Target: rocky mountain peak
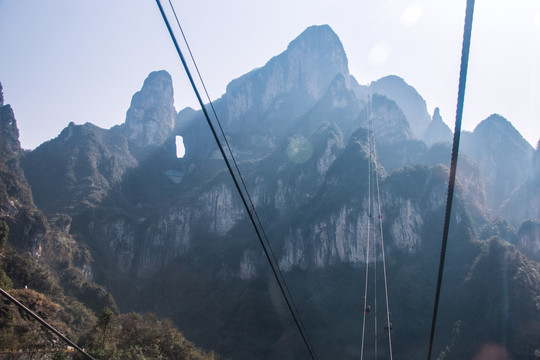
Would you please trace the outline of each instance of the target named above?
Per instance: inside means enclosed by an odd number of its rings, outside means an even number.
[[[338,37],[332,29],[326,25],[308,27],[305,31],[289,44],[286,52],[281,55],[285,55],[290,67],[297,71],[296,77],[298,81],[304,80],[307,91],[317,99],[321,97],[337,74],[343,74],[348,81],[348,61],[343,47]],[[305,60],[301,66],[300,60]]]
[[[415,89],[398,76],[392,75],[382,78],[370,84],[370,89],[373,93],[377,93],[385,96],[395,102],[402,110],[413,132],[415,137],[420,138],[424,133],[430,123],[431,119],[427,110],[427,106],[425,101]]]
[[[440,114],[440,110],[437,106],[434,110],[433,116],[432,117],[432,121],[442,122],[442,118]]]
[[[493,140],[497,139],[502,141],[505,137],[509,136],[513,139],[517,141],[525,143],[526,142],[521,135],[507,119],[502,116],[498,114],[493,114],[478,124],[474,130],[474,133],[484,136],[490,136]],[[525,146],[532,150],[532,147],[527,143],[528,146]]]
[[[3,91],[2,85],[0,82],[0,106],[1,108],[4,104]]]
[[[127,113],[125,123],[127,127],[128,138],[132,144],[140,147],[153,146],[161,146],[170,136],[172,132],[176,115],[176,111],[173,102],[173,89],[171,76],[164,70],[151,73],[144,82],[142,89],[132,97],[131,105]]]
[[[438,106],[434,111],[431,121],[422,138],[422,139],[427,145],[431,145],[437,142],[451,142],[453,134],[449,127],[444,123],[440,114]]]
[[[297,52],[301,52],[307,55],[314,55],[313,58],[325,59],[336,57],[337,62],[347,65],[347,60],[344,49],[338,36],[329,25],[315,25],[307,28],[296,38],[288,45],[286,53]]]
[[[485,151],[493,152],[504,151],[505,147],[508,151],[518,152],[523,156],[527,158],[532,157],[534,150],[531,146],[514,127],[507,119],[498,114],[493,114],[478,124],[474,130],[473,135],[478,138],[477,140],[485,143],[489,147]]]
[[[328,25],[309,27],[288,45],[287,50],[269,60],[264,67],[256,69],[245,75],[232,81],[227,87],[226,97],[229,102],[228,118],[230,122],[237,122],[245,115],[254,112],[263,112],[272,107],[278,106],[292,96],[297,97],[307,104],[312,105],[322,97],[337,74],[343,74],[347,82],[350,82],[347,58],[343,47],[338,37]]]
[[[534,150],[530,144],[524,139],[508,120],[497,114],[493,114],[477,125],[472,134],[462,137],[461,147],[462,151],[473,159],[480,167],[481,173],[486,185],[486,193],[489,206],[496,211],[510,194],[526,180],[528,176]]]

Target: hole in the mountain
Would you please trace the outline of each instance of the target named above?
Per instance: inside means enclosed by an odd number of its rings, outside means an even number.
[[[183,158],[185,154],[185,148],[184,146],[183,137],[178,135],[177,134],[175,144],[176,142],[176,154],[177,158]]]

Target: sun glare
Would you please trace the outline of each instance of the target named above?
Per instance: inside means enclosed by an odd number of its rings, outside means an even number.
[[[378,44],[374,46],[371,50],[369,54],[369,61],[372,65],[377,66],[383,64],[388,58],[390,54],[390,48],[388,44],[386,43],[378,43]]]
[[[419,21],[423,14],[423,5],[418,2],[414,2],[410,4],[409,5],[402,14],[401,19],[401,25],[404,27],[409,27],[413,25]]]

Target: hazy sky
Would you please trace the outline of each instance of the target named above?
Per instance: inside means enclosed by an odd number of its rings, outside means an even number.
[[[56,136],[71,120],[78,125],[89,121],[105,129],[123,122],[133,94],[140,89],[145,78],[151,71],[165,69],[172,74],[175,92],[175,106],[178,111],[187,106],[198,107],[154,0],[0,0],[0,80],[4,88],[5,103],[13,105],[23,148],[30,149]],[[195,1],[173,0],[175,6],[212,99],[220,98],[231,80],[257,67],[261,67],[272,57],[285,50],[289,42],[310,25],[329,24],[340,37],[348,57],[350,71],[362,85],[391,74],[401,76],[425,98],[430,113],[438,106],[444,121],[454,128],[457,88],[466,0],[430,0],[416,1],[394,0],[287,0],[257,1],[249,0]],[[508,119],[534,147],[540,136],[540,0],[476,0],[463,128],[469,131],[492,113],[498,113]]]

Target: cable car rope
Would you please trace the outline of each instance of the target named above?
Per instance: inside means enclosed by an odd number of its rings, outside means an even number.
[[[64,341],[75,349],[85,357],[91,360],[95,359],[76,344],[61,333],[55,328],[40,317],[31,310],[25,306],[7,292],[0,288],[0,293],[9,300],[22,310],[28,314],[37,321]]]
[[[275,278],[289,310],[312,359],[317,359],[312,345],[295,304],[281,272],[276,258],[264,231],[264,230],[244,183],[244,190],[246,194],[242,191],[237,177],[241,177],[241,173],[236,165],[238,175],[233,170],[230,162],[227,156],[204,104],[176,38],[161,4],[160,0],[156,0],[159,9],[164,21],[190,82],[208,124],[229,172],[256,233]],[[234,156],[227,142],[230,155],[235,164]],[[215,119],[221,128],[218,117],[214,110]],[[179,23],[176,12],[174,12],[176,20]],[[199,72],[199,80],[203,82],[201,77]],[[251,205],[248,205],[248,198]],[[169,2],[173,10],[172,3]],[[193,55],[191,55],[194,63]],[[225,138],[224,134],[222,129],[222,133]]]
[[[441,287],[444,267],[450,220],[455,181],[461,130],[461,125],[464,101],[466,80],[468,65],[474,7],[474,0],[467,0],[461,60],[456,117],[451,159],[446,207],[440,258],[437,283],[429,344],[427,360],[431,359],[434,336],[436,324]]]
[[[382,214],[380,194],[379,178],[377,173],[375,135],[373,123],[371,96],[368,90],[368,103],[366,107],[366,111],[368,134],[367,138],[368,148],[368,214],[367,237],[366,264],[365,289],[364,292],[364,312],[362,328],[361,359],[363,359],[364,350],[365,328],[369,273],[369,262],[371,239],[371,235],[373,231],[373,250],[374,260],[373,264],[374,268],[374,330],[375,334],[374,339],[374,347],[375,359],[378,355],[378,343],[377,296],[377,252],[376,229],[373,214],[377,214],[379,221],[379,229],[381,241],[381,251],[383,267],[387,326],[385,328],[388,332],[390,359],[392,360],[393,356],[392,349],[390,316],[388,294],[388,286],[382,221]],[[377,196],[377,207],[375,203],[375,191]],[[375,179],[372,181],[372,174]],[[373,220],[373,226],[370,225]]]
[[[372,226],[374,245],[373,247],[374,251],[374,332],[375,334],[374,339],[374,343],[375,359],[378,359],[378,311],[377,288],[377,241],[375,237],[376,236],[375,227],[375,221],[373,217],[373,226]],[[375,200],[372,203],[372,214],[377,214],[375,207]],[[373,193],[374,191],[374,183],[373,185]]]
[[[375,209],[375,202],[373,202],[374,210],[378,215],[380,239],[381,239],[381,251],[383,270],[384,287],[385,291],[386,319],[386,324],[385,329],[388,333],[388,337],[390,360],[393,360],[393,355],[391,333],[392,328],[390,320],[389,300],[388,291],[388,284],[386,266],[385,252],[382,213],[382,207],[380,193],[379,175],[378,174],[375,161],[375,157],[377,153],[376,149],[375,132],[373,123],[372,108],[372,104],[371,99],[368,99],[369,103],[369,110],[371,114],[369,121],[369,125],[371,128],[371,139],[372,145],[370,146],[373,150],[374,175],[375,179],[373,192],[375,193],[375,188],[376,186],[377,200],[377,209]],[[377,282],[376,269],[375,271],[375,334],[376,332],[375,341],[375,359],[378,355],[377,324],[377,302],[376,298],[377,294],[376,287]],[[375,267],[377,262],[375,258]],[[376,241],[375,243],[375,250],[376,248]]]
[[[368,282],[369,276],[369,267],[370,247],[371,225],[372,218],[371,197],[371,173],[372,169],[371,146],[371,141],[369,141],[369,128],[368,131],[368,202],[367,207],[368,211],[367,232],[367,241],[365,254],[366,254],[365,260],[366,264],[365,269],[365,286],[364,293],[363,316],[362,327],[361,350],[361,360],[363,360],[364,349],[365,331],[365,327],[367,311]],[[368,97],[369,99],[369,92]]]
[[[382,257],[384,280],[386,307],[387,328],[389,344],[390,360],[393,360],[392,348],[391,331],[391,327],[389,305],[388,287],[386,267],[385,253],[384,240],[382,216],[381,203],[380,195],[379,178],[378,174],[375,170],[376,183],[377,191],[378,215],[380,228],[381,246]],[[374,151],[376,154],[375,141],[373,135],[373,145]]]
[[[212,101],[210,97],[197,64],[177,15],[171,0],[168,1],[181,34],[195,69],[200,82],[213,113],[228,151],[241,182],[248,200],[250,207],[248,211],[252,211],[266,243],[276,266],[278,274],[283,280],[283,284],[285,288],[286,292],[290,294],[290,291],[279,266],[274,252],[255,207],[246,185],[245,181],[224,131]],[[293,296],[290,296],[290,300],[294,309],[297,309]],[[306,330],[301,318],[297,318],[305,332]]]

